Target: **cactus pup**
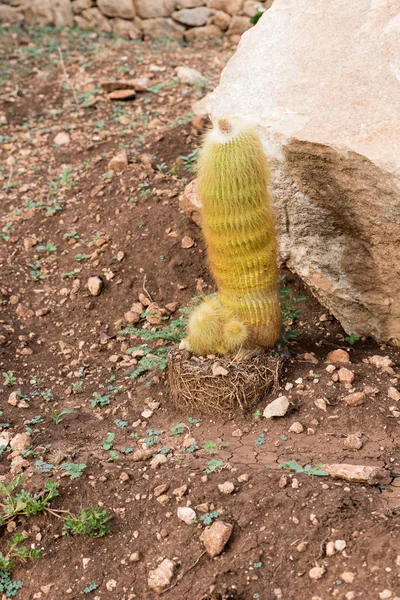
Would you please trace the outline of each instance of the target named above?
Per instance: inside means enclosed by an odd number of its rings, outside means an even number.
[[[193,311],[189,319],[187,340],[193,352],[198,354],[217,353],[226,354],[243,346],[250,348],[262,347],[267,348],[273,347],[280,337],[281,327],[277,261],[277,244],[272,204],[268,191],[268,163],[255,127],[245,122],[232,119],[222,119],[206,136],[199,160],[198,187],[202,205],[202,227],[207,249],[208,262],[218,289],[217,298],[207,300]]]

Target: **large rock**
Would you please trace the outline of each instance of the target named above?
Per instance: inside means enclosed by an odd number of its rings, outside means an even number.
[[[51,0],[31,0],[30,4],[27,8],[25,12],[25,19],[28,24],[37,25],[42,26],[52,24],[54,23],[54,14],[52,8],[52,4]]]
[[[184,27],[178,24],[169,18],[153,18],[151,19],[144,19],[142,23],[143,28],[144,32],[150,35],[154,38],[175,39],[179,40],[183,39]]]
[[[75,15],[74,21],[77,26],[82,29],[93,29],[97,31],[103,31],[108,33],[112,31],[110,20],[105,17],[99,10],[98,8],[94,7],[83,11],[80,15]]]
[[[72,5],[70,0],[53,0],[54,22],[55,26],[60,27],[73,27],[73,16]]]
[[[84,10],[92,7],[92,0],[72,0],[72,7],[73,13],[78,14],[82,12]]]
[[[232,15],[236,14],[242,9],[244,4],[244,0],[207,0],[207,6],[210,8],[223,11]]]
[[[176,0],[135,0],[136,11],[139,17],[146,19],[153,18],[166,17],[170,16],[175,8],[176,4]]]
[[[113,32],[117,35],[128,37],[132,39],[138,38],[141,34],[141,30],[136,26],[135,22],[124,19],[119,18],[115,18],[112,22],[112,28]]]
[[[206,7],[199,7],[197,8],[183,9],[176,11],[172,14],[173,19],[184,25],[198,27],[205,25],[210,15],[210,10]]]
[[[120,18],[131,19],[135,16],[135,12],[133,0],[97,0],[97,4],[101,12],[105,15],[109,17],[118,17]]]
[[[8,22],[12,23],[19,22],[24,20],[24,16],[22,12],[16,7],[5,5],[0,5],[0,22]]]
[[[226,115],[246,118],[259,124],[264,146],[272,167],[271,189],[276,203],[282,257],[293,271],[299,274],[317,297],[340,321],[347,333],[370,336],[400,346],[400,92],[400,29],[399,22],[400,0],[368,2],[364,0],[312,0],[282,0],[274,3],[254,28],[244,34],[238,50],[223,72],[220,84],[207,103],[213,120]],[[223,0],[209,0],[208,5],[220,9]]]

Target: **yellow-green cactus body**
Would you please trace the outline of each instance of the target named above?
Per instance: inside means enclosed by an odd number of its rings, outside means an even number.
[[[218,299],[221,305],[229,310],[249,327],[248,345],[272,347],[280,337],[281,324],[277,264],[277,247],[274,216],[268,190],[268,166],[261,142],[254,127],[229,120],[222,120],[207,136],[200,156],[198,180],[199,192],[202,203],[202,224],[210,267],[218,288]]]

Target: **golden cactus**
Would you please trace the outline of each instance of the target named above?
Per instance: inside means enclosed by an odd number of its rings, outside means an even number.
[[[188,341],[193,351],[200,354],[214,352],[227,353],[244,343],[248,347],[272,347],[280,337],[281,324],[279,295],[275,222],[268,190],[268,166],[261,142],[254,127],[245,123],[229,119],[220,121],[207,135],[200,155],[198,179],[199,194],[202,201],[202,226],[207,248],[208,261],[218,289],[218,297],[212,301],[208,300],[194,311],[189,321]]]

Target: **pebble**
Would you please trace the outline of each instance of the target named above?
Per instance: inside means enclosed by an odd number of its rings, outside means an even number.
[[[156,569],[149,571],[147,584],[150,589],[159,594],[170,585],[173,577],[175,568],[175,564],[171,559],[165,558],[158,566]]]
[[[162,454],[158,454],[151,460],[150,465],[151,468],[154,469],[158,468],[161,465],[166,463],[167,462],[167,458],[166,456]]]
[[[175,69],[177,74],[177,76],[181,83],[191,85],[201,84],[205,84],[206,80],[202,74],[196,69],[185,66],[180,66]]]
[[[228,370],[221,366],[220,363],[216,362],[212,364],[212,374],[214,377],[219,376],[224,376],[228,375]]]
[[[114,171],[121,171],[125,169],[128,165],[128,158],[126,150],[123,150],[118,153],[109,161],[108,165],[108,169]]]
[[[128,311],[124,314],[124,318],[127,323],[131,324],[138,323],[140,320],[140,314],[136,313],[132,311]]]
[[[350,384],[354,381],[355,375],[353,372],[348,369],[344,367],[341,367],[338,372],[338,376],[340,383],[345,384]]]
[[[395,401],[400,401],[400,392],[394,387],[390,387],[387,393],[389,398]]]
[[[289,408],[290,404],[288,398],[285,396],[280,396],[275,400],[267,405],[263,413],[264,418],[280,417],[284,416],[287,412]]]
[[[295,422],[290,426],[289,431],[290,432],[292,432],[298,434],[302,433],[304,430],[304,426],[299,422]]]
[[[145,409],[141,414],[142,417],[147,419],[151,418],[153,414],[153,410],[149,409]]]
[[[338,362],[345,363],[349,363],[350,361],[350,357],[348,352],[344,350],[340,349],[336,349],[338,350],[331,351],[328,355],[326,361],[332,363]]]
[[[139,552],[135,551],[137,552],[132,553],[129,557],[129,561],[134,563],[139,562],[140,558],[140,556]]]
[[[189,525],[193,524],[194,521],[195,523],[196,517],[196,513],[192,508],[188,507],[178,507],[177,511],[177,515],[179,519]]]
[[[153,491],[153,493],[156,498],[160,496],[166,492],[168,490],[169,486],[168,484],[162,484],[160,485],[155,487]]]
[[[184,249],[188,249],[193,247],[194,245],[194,240],[188,236],[184,236],[181,242],[181,247]]]
[[[353,583],[355,578],[355,573],[347,571],[341,573],[340,578],[346,583]]]
[[[336,552],[335,543],[334,541],[329,541],[328,543],[327,541],[325,552],[326,552],[326,556],[333,556],[335,553]]]
[[[115,100],[116,101],[121,100],[125,100],[134,99],[136,95],[136,91],[133,89],[125,89],[123,90],[116,90],[108,94],[108,98],[111,100]]]
[[[0,435],[0,446],[2,446],[7,447],[10,441],[10,433],[7,431],[2,431]]]
[[[368,359],[369,364],[373,365],[377,368],[386,368],[392,366],[393,362],[388,356],[386,356],[374,355]]]
[[[314,405],[318,408],[326,412],[327,410],[327,403],[325,399],[323,398],[318,398],[314,401]]]
[[[29,448],[31,441],[30,436],[25,432],[23,433],[17,434],[12,438],[10,442],[10,446],[13,451],[20,452],[25,449]]]
[[[288,482],[288,479],[286,475],[282,475],[279,480],[278,485],[279,488],[282,489],[286,487]]]
[[[69,144],[71,140],[70,136],[67,132],[63,131],[57,134],[54,139],[54,144],[59,145],[67,145]]]
[[[241,429],[239,428],[232,431],[232,437],[236,437],[238,438],[242,437],[243,433]]]
[[[358,450],[362,448],[363,444],[358,434],[349,434],[344,441],[343,445],[344,447],[349,449]]]
[[[249,481],[249,475],[246,473],[239,475],[237,479],[239,483],[241,483]]]
[[[207,553],[212,557],[218,556],[223,551],[231,536],[233,529],[233,524],[218,520],[204,530],[201,536],[201,540],[203,541]]]
[[[366,396],[364,392],[355,392],[345,396],[343,399],[346,405],[351,406],[360,406],[364,404]]]
[[[182,499],[185,494],[186,494],[188,490],[188,486],[185,484],[177,488],[175,488],[172,492],[172,494],[178,498],[176,499]]]
[[[164,494],[157,496],[156,498],[157,502],[162,505],[164,506],[168,503],[170,499],[168,495]]]
[[[314,580],[318,580],[321,579],[326,572],[326,568],[324,566],[318,567],[320,566],[312,567],[309,571],[309,577]]]
[[[336,370],[336,366],[332,364],[328,364],[326,368],[326,371],[331,374],[332,373]]]
[[[106,589],[109,591],[111,591],[115,589],[117,585],[117,583],[115,579],[111,579],[106,582]]]
[[[89,293],[93,296],[97,296],[101,293],[103,286],[103,282],[101,278],[97,276],[93,276],[88,279],[87,286]]]
[[[379,593],[379,598],[382,600],[387,600],[391,598],[392,598],[392,591],[388,589],[386,589]]]
[[[345,540],[343,540],[337,539],[339,540],[335,540],[334,545],[335,549],[339,552],[344,550],[347,546],[347,544]]]
[[[226,481],[226,482],[218,484],[218,488],[221,493],[226,494],[231,494],[234,492],[235,488],[233,483],[229,481]]]

